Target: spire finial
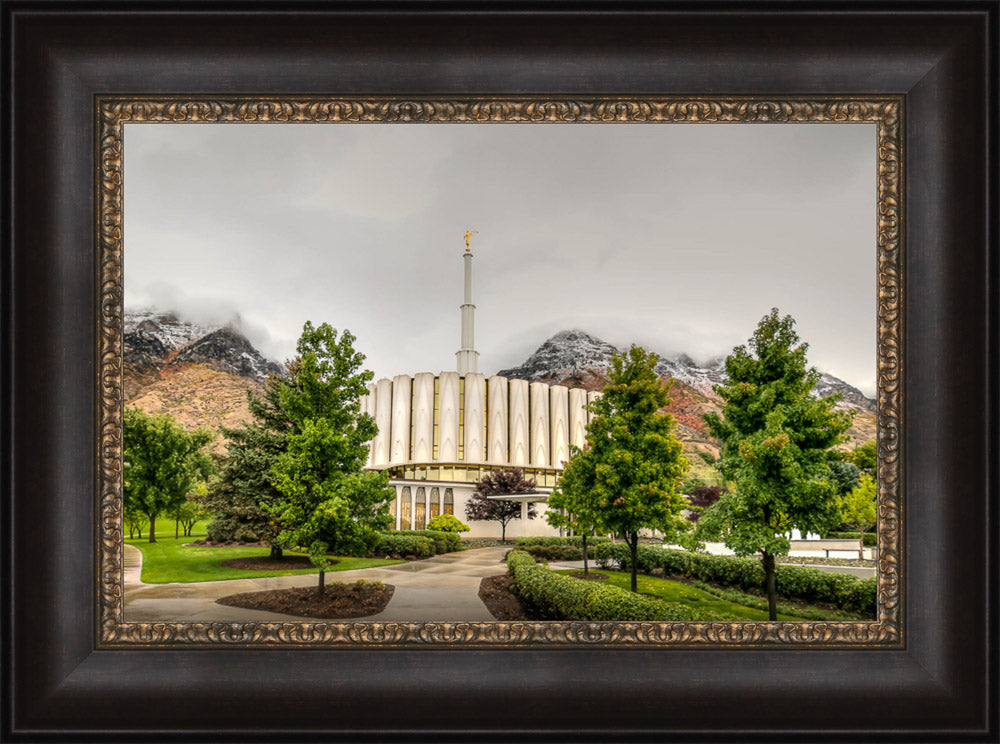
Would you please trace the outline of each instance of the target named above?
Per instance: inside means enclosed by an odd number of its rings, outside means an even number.
[[[466,252],[470,252],[471,248],[470,247],[470,242],[472,234],[478,234],[478,231],[467,230],[464,235],[465,239],[466,248]]]

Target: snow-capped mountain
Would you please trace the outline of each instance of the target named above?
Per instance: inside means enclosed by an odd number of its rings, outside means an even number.
[[[840,406],[876,413],[877,408],[876,401],[864,395],[861,391],[836,377],[823,372],[813,391],[822,398],[838,392],[841,396]]]
[[[149,413],[167,413],[186,428],[205,427],[214,430],[237,427],[250,418],[247,390],[258,390],[269,373],[280,373],[281,369],[276,363],[263,357],[236,328],[208,326],[181,320],[173,314],[145,310],[125,313],[123,345],[124,349],[124,395],[126,406],[137,406]],[[219,436],[213,446],[218,452],[225,449],[225,439]]]
[[[136,312],[126,312],[124,326],[124,354],[126,366],[147,372],[153,367],[158,371],[178,368],[184,365],[203,364],[222,372],[252,379],[261,382],[271,373],[281,373],[280,365],[262,356],[242,333],[231,327],[212,327],[180,320],[173,314],[144,310]]]
[[[226,327],[215,330],[183,346],[170,361],[168,365],[194,364],[203,363],[225,372],[262,381],[270,374],[280,374],[281,368],[274,362],[263,357],[242,334],[231,328]]]
[[[519,366],[497,372],[503,376],[531,380],[555,380],[575,382],[586,386],[589,381],[601,378],[611,366],[612,354],[623,351],[613,345],[578,329],[559,332],[547,340]],[[672,356],[662,355],[655,369],[661,377],[672,377],[697,391],[708,398],[719,400],[712,386],[725,383],[724,359],[714,360],[701,366],[685,354]],[[875,412],[875,402],[847,383],[829,374],[823,374],[816,388],[818,395],[842,394],[841,406],[872,412]]]
[[[174,313],[160,313],[153,310],[144,309],[140,310],[126,310],[124,318],[124,331],[126,335],[139,331],[156,338],[167,350],[177,349],[218,329],[220,326],[208,326],[180,320]]]

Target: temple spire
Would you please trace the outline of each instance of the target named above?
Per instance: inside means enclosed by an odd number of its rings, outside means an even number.
[[[461,306],[461,349],[456,352],[458,373],[463,376],[469,373],[474,373],[478,371],[478,362],[479,352],[475,350],[474,331],[474,316],[475,306],[472,302],[472,256],[470,242],[471,236],[477,232],[469,230],[464,233],[466,247],[463,255],[464,267],[464,302]]]

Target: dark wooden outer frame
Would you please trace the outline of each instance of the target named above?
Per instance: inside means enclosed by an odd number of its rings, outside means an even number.
[[[4,4],[5,109],[3,330],[4,664],[3,736],[13,739],[317,739],[458,738],[610,740],[818,739],[994,740],[998,733],[996,597],[987,580],[997,578],[997,523],[996,2],[845,7],[798,4],[722,6],[594,5],[570,12],[557,5],[365,5],[266,6],[60,5],[27,2]],[[562,95],[904,95],[906,114],[904,315],[905,649],[667,649],[649,653],[624,649],[410,650],[96,650],[95,540],[97,312],[95,251],[95,96],[178,94]]]

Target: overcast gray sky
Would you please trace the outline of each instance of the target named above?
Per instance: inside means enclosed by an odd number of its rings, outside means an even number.
[[[454,369],[459,337],[464,231],[472,228],[480,371],[489,373],[518,364],[555,331],[577,327],[623,347],[634,341],[661,353],[685,352],[700,361],[743,343],[773,305],[796,318],[799,335],[810,344],[809,362],[873,395],[876,363],[876,127],[868,124],[291,124],[126,124],[125,129],[125,307],[169,309],[198,322],[224,322],[238,315],[249,338],[265,354],[279,361],[290,357],[305,319],[353,331],[376,376]]]

